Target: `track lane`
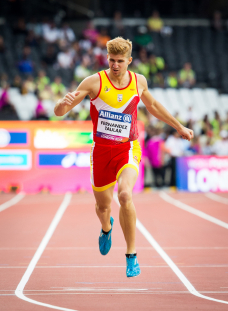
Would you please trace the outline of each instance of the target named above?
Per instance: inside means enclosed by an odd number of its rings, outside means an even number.
[[[98,237],[100,229],[100,225],[94,210],[94,197],[88,194],[80,196],[74,195],[72,202],[64,215],[51,240],[40,261],[46,256],[48,265],[61,265],[66,268],[49,270],[36,267],[25,289],[35,291],[33,299],[59,306],[79,310],[119,310],[120,306],[132,310],[171,310],[191,310],[195,308],[211,310],[226,310],[227,306],[213,302],[209,302],[187,293],[185,287],[153,249],[138,231],[137,235],[137,245],[147,247],[138,251],[138,256],[142,271],[141,277],[128,280],[125,275],[125,264],[124,249],[117,249],[125,245],[123,237],[118,221],[118,209],[115,203],[112,204],[115,221],[113,232],[113,246],[115,246],[107,256],[100,256],[98,248],[91,251],[91,247],[98,244]],[[170,232],[164,235],[162,223],[158,223],[157,210],[155,214],[148,205],[155,196],[145,199],[144,194],[138,197],[136,204],[138,213],[142,213],[143,219],[149,221],[149,228],[153,231],[155,226],[151,226],[151,219],[158,224],[157,232],[170,241]],[[89,249],[73,249],[65,252],[48,250],[48,247],[85,247],[86,244]],[[51,290],[62,287],[59,295],[52,294]],[[119,292],[127,288],[132,291],[127,293]],[[86,267],[93,265],[101,266],[95,269]],[[76,265],[84,264],[82,268],[72,268]],[[184,225],[180,230],[183,234],[186,228]],[[50,291],[42,295],[41,290]],[[226,294],[219,293],[220,299]],[[135,293],[135,289],[145,291]],[[113,291],[104,293],[104,289]],[[180,246],[180,238],[176,246]],[[155,265],[153,268],[143,267]],[[174,245],[169,242],[168,247]],[[161,216],[164,218],[164,209]],[[174,252],[174,257],[178,253]],[[181,217],[178,213],[177,218]],[[183,242],[181,245],[186,246]]]
[[[59,206],[63,197],[62,195],[53,196],[47,195],[27,195],[24,199],[15,205],[1,213],[0,222],[0,266],[9,266],[13,265],[20,266],[27,266],[35,252],[46,230],[49,225],[56,210]],[[19,269],[0,269],[0,274],[1,278],[0,289],[1,291],[6,290],[10,291],[16,288],[26,268]],[[0,300],[1,310],[31,310],[31,308],[28,304],[22,301],[15,296],[0,296]],[[40,310],[35,308],[33,310]]]

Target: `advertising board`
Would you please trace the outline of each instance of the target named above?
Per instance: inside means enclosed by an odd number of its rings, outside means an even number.
[[[93,138],[91,121],[1,121],[0,130],[0,191],[9,191],[13,186],[28,193],[36,193],[42,191],[49,191],[52,193],[64,193],[67,191],[75,192],[79,190],[83,190],[92,191],[90,180],[90,151]],[[141,162],[140,167],[140,172],[134,190],[139,191],[143,189],[144,172]],[[140,121],[138,125],[140,143],[143,148],[144,129],[143,125]]]
[[[216,192],[224,192],[228,191],[228,157],[210,156],[193,156],[189,157],[183,157],[177,158],[177,189],[193,192],[207,192],[211,191]]]

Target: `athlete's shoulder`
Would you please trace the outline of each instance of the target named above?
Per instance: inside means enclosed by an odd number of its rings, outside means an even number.
[[[144,89],[147,88],[147,82],[146,78],[142,75],[137,73],[135,73],[137,78],[138,86],[140,86]]]
[[[89,84],[91,83],[95,83],[100,81],[100,78],[99,73],[96,73],[92,75],[85,78],[83,81],[86,81],[84,82]]]

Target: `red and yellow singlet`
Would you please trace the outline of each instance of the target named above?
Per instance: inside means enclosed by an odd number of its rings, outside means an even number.
[[[137,85],[137,78],[135,73],[128,71],[130,77],[130,81],[127,87],[119,89],[114,86],[107,75],[106,71],[102,71],[98,73],[100,78],[100,89],[98,94],[95,98],[91,100],[90,112],[93,124],[93,138],[94,140],[91,151],[91,181],[93,189],[97,191],[103,191],[115,184],[124,168],[129,167],[133,168],[138,172],[139,163],[141,159],[141,149],[137,140],[138,136],[137,123],[137,106],[140,100]]]

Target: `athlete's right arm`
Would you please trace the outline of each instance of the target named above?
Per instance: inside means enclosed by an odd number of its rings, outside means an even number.
[[[88,95],[92,98],[96,97],[99,91],[100,85],[100,80],[98,74],[97,74],[90,76],[83,80],[78,87],[76,91],[72,92],[68,92],[65,96],[56,103],[54,110],[55,115],[58,116],[62,116],[64,115],[77,105]]]

